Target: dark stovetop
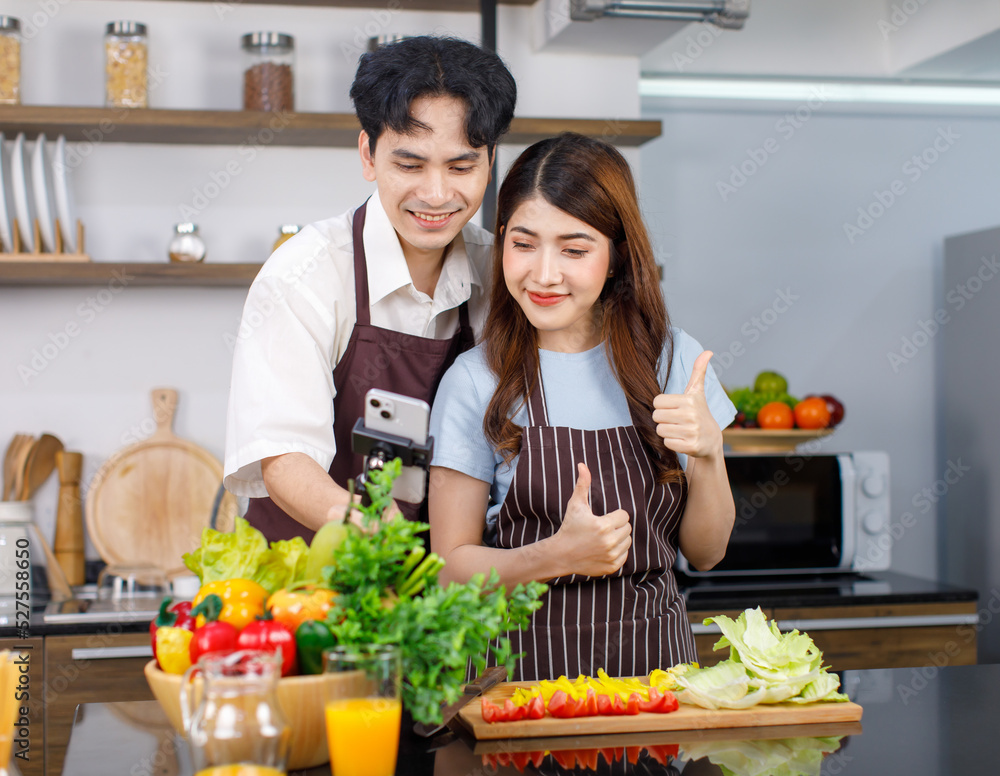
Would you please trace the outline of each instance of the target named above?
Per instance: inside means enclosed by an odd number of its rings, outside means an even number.
[[[978,600],[977,591],[888,571],[877,572],[822,575],[777,575],[750,577],[692,578],[678,573],[678,583],[686,598],[688,609],[697,611],[739,609],[758,606],[764,608],[785,607],[885,605],[889,604],[966,602]]]

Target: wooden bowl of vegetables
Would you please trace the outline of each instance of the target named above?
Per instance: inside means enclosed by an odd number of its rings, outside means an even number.
[[[325,704],[331,683],[337,682],[339,678],[336,674],[320,674],[283,677],[279,680],[277,690],[278,702],[291,727],[290,753],[287,767],[289,771],[311,768],[329,761],[324,712]],[[166,714],[171,724],[178,733],[184,736],[180,700],[182,675],[166,673],[157,667],[155,659],[145,665],[144,672],[154,696]],[[201,681],[195,677],[194,684],[199,685]]]

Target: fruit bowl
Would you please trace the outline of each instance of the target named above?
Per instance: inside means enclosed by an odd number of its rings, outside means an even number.
[[[830,428],[817,430],[795,429],[763,429],[727,428],[723,430],[723,442],[734,452],[761,453],[777,453],[794,451],[798,445],[830,435],[835,430]]]
[[[311,768],[329,762],[325,723],[325,702],[330,683],[340,681],[340,676],[321,674],[285,677],[279,680],[277,690],[278,702],[291,726],[290,751],[288,765],[289,771]],[[166,673],[157,667],[155,660],[150,660],[143,669],[154,696],[177,732],[184,735],[180,702],[181,675]],[[193,684],[200,685],[200,680],[196,678]]]

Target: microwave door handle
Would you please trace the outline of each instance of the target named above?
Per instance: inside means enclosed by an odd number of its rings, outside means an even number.
[[[850,455],[841,454],[837,456],[841,474],[842,526],[840,570],[849,571],[853,569],[855,560],[857,523],[856,506],[856,471]]]

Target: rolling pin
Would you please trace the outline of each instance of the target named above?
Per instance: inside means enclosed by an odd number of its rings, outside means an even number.
[[[84,584],[85,579],[84,556],[84,537],[79,483],[82,469],[82,453],[61,451],[56,453],[56,462],[60,483],[59,497],[57,510],[54,554],[70,585],[75,586]]]

